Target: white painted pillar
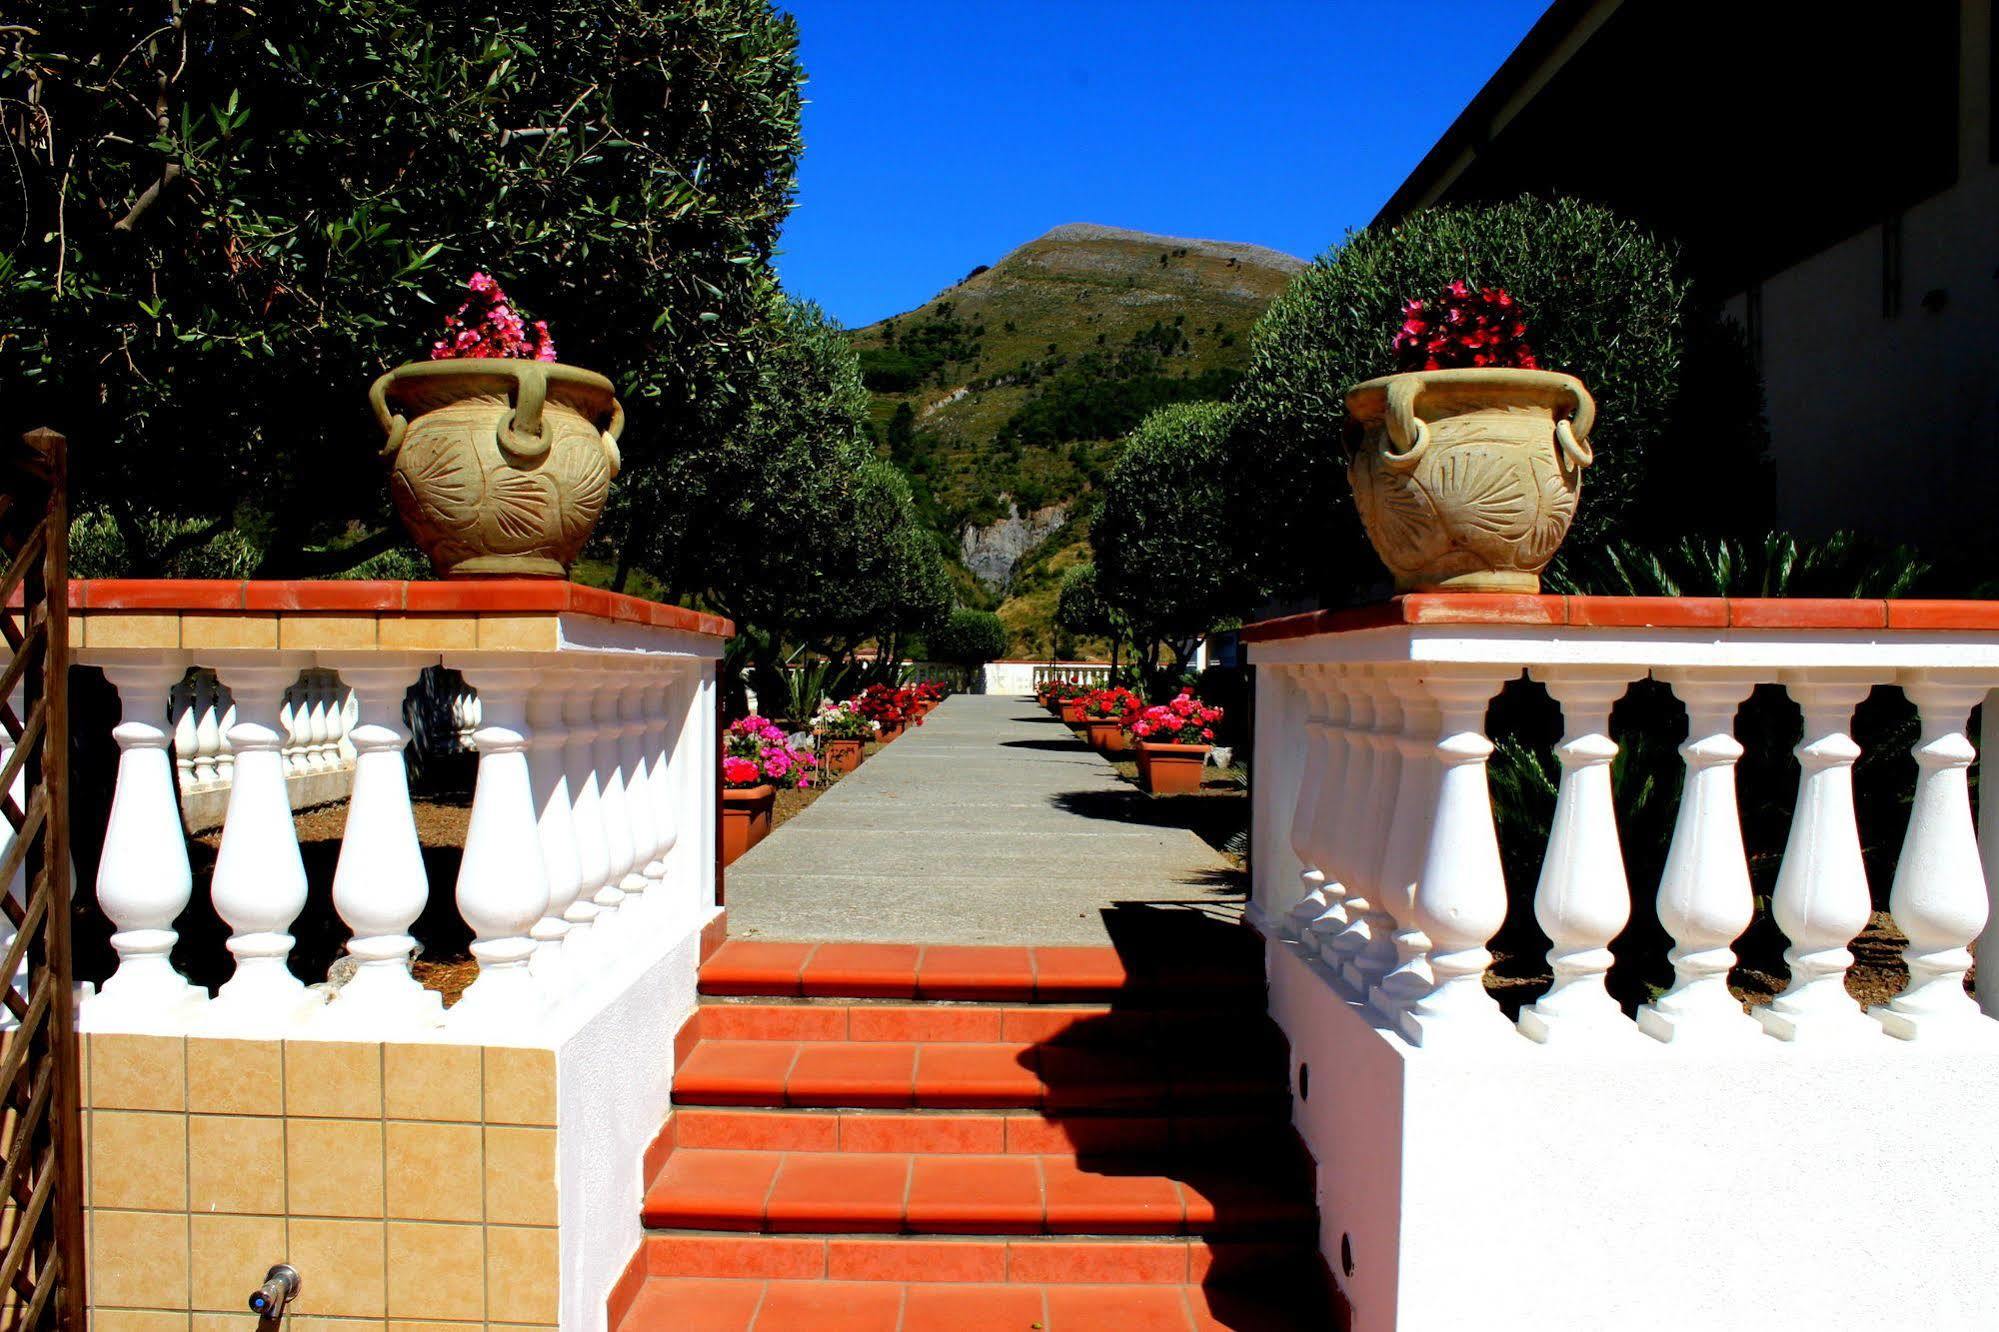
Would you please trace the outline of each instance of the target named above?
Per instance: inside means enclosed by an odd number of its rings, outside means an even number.
[[[1398,809],[1402,762],[1400,736],[1403,724],[1403,703],[1387,678],[1375,679],[1376,723],[1368,738],[1376,756],[1362,843],[1356,850],[1364,859],[1368,909],[1356,925],[1358,936],[1341,975],[1363,997],[1370,995],[1378,982],[1393,966],[1395,954],[1392,936],[1398,925],[1385,903],[1386,885],[1384,875]]]
[[[1988,925],[1986,885],[1969,803],[1968,768],[1977,756],[1965,732],[1970,709],[1986,695],[1985,682],[1967,681],[1952,671],[1906,672],[1899,683],[1920,712],[1921,736],[1913,751],[1919,767],[1909,820],[1891,890],[1890,909],[1896,924],[1909,941],[1903,953],[1911,974],[1905,988],[1886,1004],[1870,1010],[1890,1035],[1905,1039],[1943,1038],[1988,1028],[1983,1014],[1963,986],[1972,958],[1967,945]]]
[[[1300,894],[1287,913],[1296,922],[1307,923],[1324,913],[1326,875],[1314,857],[1311,833],[1325,786],[1328,751],[1321,741],[1328,724],[1332,693],[1329,667],[1311,665],[1292,669],[1300,693],[1303,716],[1299,726],[1281,741],[1302,751],[1303,757],[1286,828],[1291,849],[1301,867],[1298,875]],[[1272,908],[1283,905],[1273,885]]]
[[[1390,1016],[1408,1009],[1436,984],[1428,956],[1432,944],[1415,916],[1415,900],[1438,793],[1439,770],[1436,755],[1442,712],[1423,679],[1400,673],[1387,682],[1402,707],[1403,723],[1393,740],[1400,762],[1389,839],[1381,861],[1377,905],[1395,922],[1388,938],[1392,949],[1389,968],[1368,996],[1377,1011]]]
[[[598,804],[607,861],[607,874],[594,895],[601,910],[596,926],[600,940],[614,955],[622,954],[632,941],[626,937],[635,923],[626,907],[627,892],[623,886],[633,871],[634,859],[620,741],[622,726],[619,710],[618,678],[614,672],[600,668],[593,672],[591,696],[595,766],[598,784]]]
[[[1734,768],[1744,749],[1732,734],[1736,711],[1754,690],[1756,679],[1736,673],[1660,673],[1688,709],[1689,733],[1680,750],[1686,769],[1676,821],[1657,897],[1658,918],[1675,942],[1669,953],[1676,979],[1667,993],[1638,1011],[1638,1024],[1645,1033],[1659,1040],[1711,1043],[1752,1040],[1763,1031],[1728,989],[1728,973],[1736,959],[1731,946],[1753,919],[1753,895],[1739,819]]]
[[[1976,999],[1987,1016],[1999,1018],[1999,768],[1987,773],[1993,755],[1999,755],[1999,689],[1986,693],[1981,710],[1980,780],[1981,786],[1978,814],[1978,835],[1981,860],[1986,882],[1988,913],[1986,926],[1980,937],[1979,955],[1995,962],[1982,970]]]
[[[421,986],[411,974],[410,961],[416,942],[410,932],[429,899],[429,884],[413,815],[404,752],[411,736],[404,719],[404,696],[433,658],[422,654],[372,653],[337,661],[346,686],[356,692],[360,719],[352,734],[356,755],[352,788],[332,890],[333,904],[352,933],[345,950],[359,965],[319,1018],[326,1026],[348,1032],[382,1035],[437,1026],[444,1018],[440,995]]]
[[[1266,922],[1280,920],[1288,909],[1300,868],[1289,846],[1289,818],[1302,772],[1302,749],[1298,739],[1306,713],[1299,668],[1287,666],[1261,666],[1257,672],[1252,781],[1250,791],[1252,803],[1251,911]]]
[[[651,899],[654,910],[663,912],[674,903],[668,890],[674,886],[673,851],[677,842],[677,775],[673,763],[673,746],[683,718],[680,702],[679,672],[671,663],[650,671],[642,697],[646,725],[642,735],[642,749],[647,767],[647,787],[652,803],[653,848],[646,872],[653,881],[651,890],[658,894]]]
[[[698,728],[695,747],[689,756],[689,768],[693,778],[691,813],[698,823],[698,854],[695,860],[697,901],[711,907],[718,905],[716,892],[719,843],[720,762],[718,700],[720,685],[720,664],[718,659],[707,659],[701,662],[695,712]]]
[[[595,728],[593,704],[594,676],[586,669],[568,669],[553,677],[560,691],[565,785],[570,801],[570,834],[574,857],[569,879],[575,886],[575,896],[562,913],[570,928],[563,941],[564,969],[576,985],[586,982],[600,963],[608,959],[604,936],[597,925],[603,912],[595,899],[609,872],[608,849],[601,833],[602,816],[595,756]]]
[[[1340,940],[1363,918],[1371,903],[1364,885],[1367,877],[1358,867],[1354,853],[1359,823],[1365,812],[1366,792],[1372,774],[1374,754],[1369,738],[1375,718],[1374,696],[1363,666],[1343,669],[1341,677],[1346,713],[1342,742],[1345,753],[1339,787],[1332,794],[1322,834],[1315,828],[1314,839],[1328,865],[1328,880],[1340,885],[1340,909],[1313,922],[1312,929],[1322,961],[1337,970],[1343,962]]]
[[[1618,668],[1550,667],[1531,672],[1563,710],[1564,734],[1555,752],[1563,770],[1535,899],[1535,917],[1552,944],[1546,955],[1554,977],[1549,993],[1520,1013],[1518,1027],[1537,1041],[1630,1042],[1637,1030],[1606,990],[1607,974],[1615,959],[1610,945],[1630,920],[1630,893],[1618,831],[1611,767],[1619,748],[1610,735],[1610,711],[1639,674]]]
[[[640,944],[639,924],[654,908],[645,904],[644,895],[662,871],[657,861],[653,800],[648,779],[650,765],[644,753],[642,737],[647,729],[646,702],[650,681],[634,667],[616,670],[609,687],[617,704],[619,721],[618,736],[620,770],[623,775],[628,834],[632,844],[632,863],[620,883],[630,900],[627,907],[635,927],[631,943]]]
[[[200,698],[199,677],[189,676],[183,680],[176,681],[171,690],[169,707],[177,785],[177,789],[188,790],[195,785],[196,750],[198,741],[198,709]]]
[[[471,950],[479,965],[478,975],[446,1019],[448,1027],[485,1036],[516,1035],[540,1018],[547,999],[528,971],[535,945],[530,932],[545,913],[549,898],[526,755],[530,733],[526,719],[527,695],[544,672],[502,657],[458,666],[480,696],[481,724],[473,739],[479,756],[474,801],[455,895],[460,913],[476,935]]]
[[[285,777],[280,712],[282,700],[306,659],[300,654],[218,652],[217,675],[234,695],[236,721],[228,733],[236,761],[211,888],[213,906],[232,931],[227,947],[235,959],[235,969],[208,1009],[203,1021],[221,1034],[266,1034],[283,1028],[322,998],[322,992],[309,991],[287,966],[294,939],[288,930],[307,901],[306,877],[296,837]]]
[[[1321,939],[1321,959],[1344,977],[1372,936],[1376,897],[1377,837],[1384,807],[1380,786],[1383,750],[1379,740],[1384,724],[1382,701],[1386,688],[1368,667],[1357,667],[1350,676],[1353,756],[1349,766],[1336,842],[1335,871],[1347,890],[1345,902],[1346,925]]]
[[[1441,733],[1433,748],[1439,769],[1434,785],[1434,809],[1413,902],[1416,924],[1429,939],[1434,986],[1401,1015],[1400,1029],[1413,1044],[1502,1043],[1518,1037],[1483,984],[1492,956],[1485,945],[1505,921],[1507,895],[1485,768],[1493,747],[1484,730],[1488,703],[1518,671],[1489,667],[1468,669],[1463,675],[1430,675],[1425,684],[1441,715]]]
[[[527,748],[530,788],[536,812],[537,837],[549,892],[548,905],[529,933],[536,944],[529,970],[545,991],[553,995],[568,987],[569,978],[564,962],[565,941],[572,927],[565,915],[580,889],[566,765],[567,739],[563,722],[564,700],[568,687],[559,668],[543,672],[530,690],[527,713],[531,732]]]
[[[1330,667],[1325,680],[1326,710],[1318,741],[1325,756],[1323,774],[1307,817],[1305,833],[1306,853],[1320,875],[1315,904],[1309,891],[1292,915],[1299,931],[1309,931],[1315,948],[1320,938],[1337,932],[1348,920],[1346,901],[1348,891],[1338,868],[1337,827],[1344,813],[1341,801],[1354,748],[1350,731],[1353,708],[1345,667]]]
[[[1881,1026],[1867,1017],[1845,988],[1845,976],[1854,959],[1847,945],[1866,927],[1872,909],[1854,806],[1852,768],[1861,751],[1849,733],[1854,708],[1871,693],[1873,680],[1840,672],[1819,672],[1785,680],[1788,691],[1804,712],[1803,734],[1793,752],[1800,764],[1798,794],[1772,902],[1772,914],[1789,941],[1784,955],[1790,974],[1787,989],[1752,1014],[1770,1034],[1783,1039],[1879,1041]]]
[[[179,811],[175,775],[166,755],[169,733],[164,723],[169,692],[186,672],[186,658],[170,654],[147,654],[149,659],[104,665],[104,673],[120,694],[121,720],[112,733],[121,752],[96,883],[99,904],[116,929],[110,941],[118,956],[117,971],[82,1006],[81,1019],[85,1029],[152,1030],[172,1028],[209,999],[206,991],[189,983],[172,965],[171,952],[178,939],[175,923],[190,901],[192,878]],[[0,822],[10,842],[12,828]]]

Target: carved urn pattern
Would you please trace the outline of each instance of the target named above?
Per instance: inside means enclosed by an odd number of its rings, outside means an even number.
[[[380,377],[371,388],[371,403],[388,437],[382,455],[392,463],[391,494],[406,528],[443,577],[565,576],[601,515],[621,462],[617,444],[624,417],[609,380],[593,372],[558,363],[503,359],[465,359],[406,364]]]
[[[1588,440],[1596,408],[1583,383],[1570,375],[1534,370],[1469,368],[1403,373],[1367,381],[1348,392],[1345,400],[1360,437],[1347,470],[1360,516],[1376,552],[1394,575],[1398,590],[1538,592],[1540,574],[1566,536],[1575,514],[1583,469],[1594,459]]]

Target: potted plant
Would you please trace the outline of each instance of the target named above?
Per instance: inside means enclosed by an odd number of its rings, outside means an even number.
[[[1108,755],[1126,752],[1128,748],[1125,728],[1142,708],[1142,701],[1131,691],[1119,686],[1089,691],[1081,697],[1080,706],[1085,739],[1097,752]]]
[[[1167,704],[1144,708],[1130,725],[1140,755],[1139,774],[1142,785],[1155,795],[1196,793],[1201,789],[1203,770],[1224,710],[1201,703],[1189,690],[1184,690]]]
[[[866,687],[851,701],[855,710],[876,724],[881,742],[885,744],[891,742],[901,734],[908,723],[910,698],[908,692],[878,683]]]
[[[1410,300],[1404,306],[1404,324],[1390,346],[1397,372],[1356,385],[1344,397],[1358,439],[1347,474],[1369,539],[1402,591],[1455,590],[1535,593],[1541,573],[1566,535],[1576,512],[1582,472],[1594,460],[1588,441],[1596,412],[1593,400],[1579,378],[1541,369],[1528,341],[1528,320],[1505,289],[1473,287],[1459,279],[1432,301]]]
[[[865,743],[876,735],[876,724],[856,710],[852,701],[836,704],[829,700],[823,703],[813,725],[819,741],[822,769],[838,776],[843,776],[857,768],[863,760]]]
[[[816,760],[793,747],[784,732],[765,718],[753,715],[734,722],[724,731],[722,754],[722,861],[727,866],[763,839],[770,831],[777,786],[807,787]]]
[[[545,323],[526,321],[489,274],[473,273],[466,298],[425,361],[405,364],[379,377],[370,388],[370,402],[387,438],[381,455],[392,464],[390,492],[405,526],[442,577],[525,576],[565,577],[600,517],[619,468],[623,412],[607,377],[559,362]]]

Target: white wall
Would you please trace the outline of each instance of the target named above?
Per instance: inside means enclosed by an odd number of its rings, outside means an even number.
[[[1864,1049],[1825,1050],[1760,1039],[1741,1054],[1695,1053],[1637,1036],[1627,1053],[1572,1052],[1527,1041],[1483,1053],[1416,1048],[1376,1027],[1288,943],[1269,945],[1272,1012],[1292,1039],[1294,1090],[1300,1060],[1311,1066],[1309,1099],[1294,1102],[1295,1121],[1318,1161],[1322,1246],[1354,1309],[1354,1332],[1545,1329],[1872,1328],[1962,1332],[1999,1326],[1999,1151],[1999,1040],[1970,1047],[1887,1039]],[[1341,1273],[1341,1237],[1350,1237],[1355,1271]]]
[[[1999,489],[1999,301],[1999,174],[1990,146],[1992,0],[1966,0],[1962,13],[1958,180],[1952,188],[1909,209],[1902,219],[1902,311],[1882,315],[1882,228],[1877,225],[1765,281],[1762,286],[1762,353],[1781,525],[1819,533],[1843,526],[1936,549],[1953,536],[1989,536],[1984,506],[1969,499]],[[1747,300],[1740,294],[1725,304],[1730,316],[1747,323]],[[1934,290],[1945,294],[1941,310],[1925,310],[1923,297]]]

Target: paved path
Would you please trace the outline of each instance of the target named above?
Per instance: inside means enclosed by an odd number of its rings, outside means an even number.
[[[1240,915],[1240,891],[1222,857],[1186,827],[1161,825],[1160,805],[1130,785],[1030,698],[967,695],[948,698],[927,720],[881,751],[726,871],[730,934],[739,938],[1015,944],[1097,944],[1116,942],[1151,924],[1196,924]]]

